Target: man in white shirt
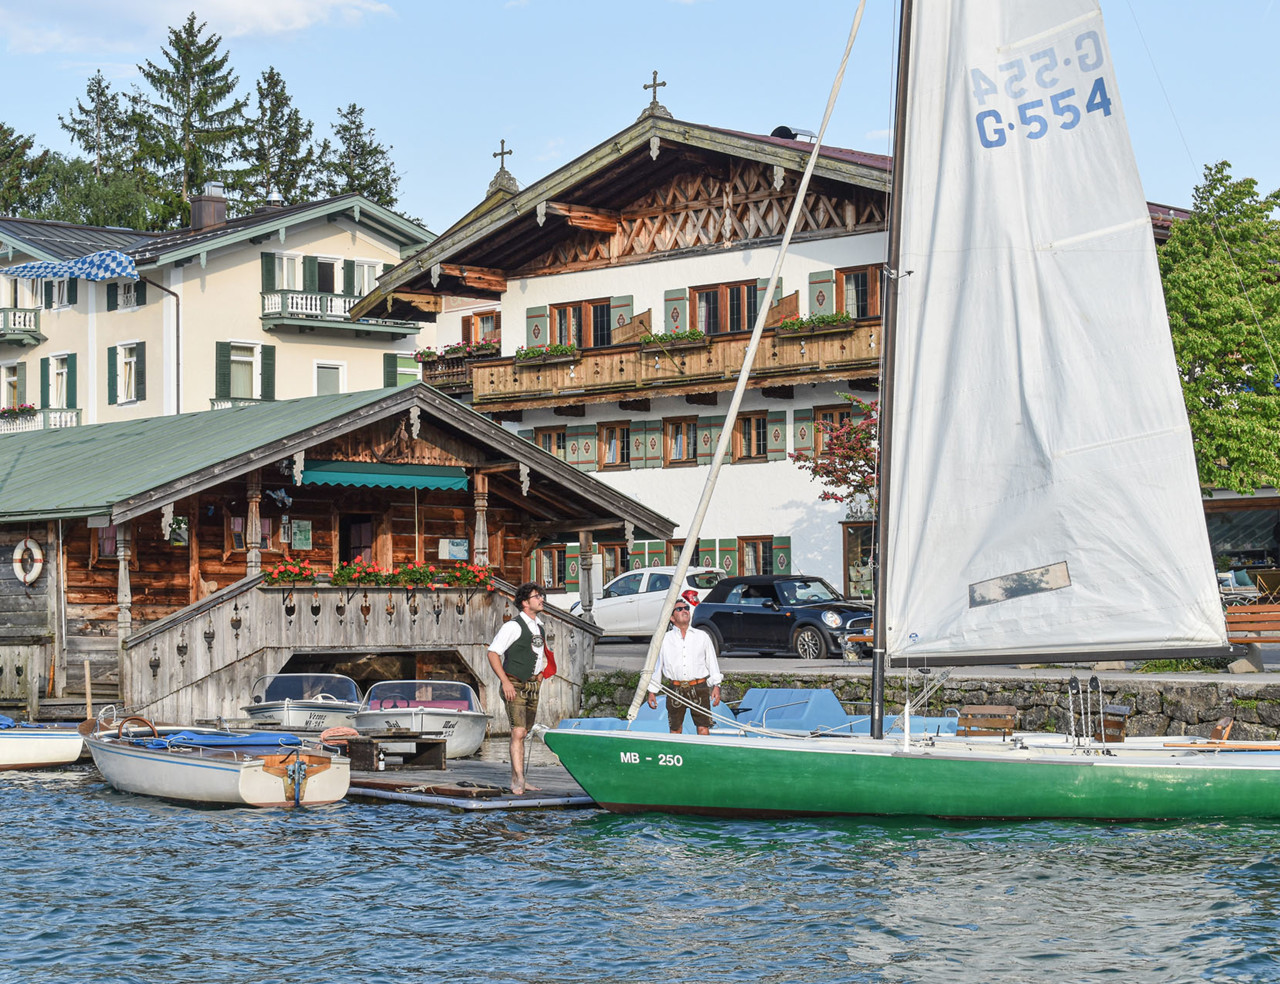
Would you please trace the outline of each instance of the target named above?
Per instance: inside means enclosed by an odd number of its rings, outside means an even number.
[[[514,598],[520,614],[502,625],[489,648],[488,659],[500,682],[511,724],[510,751],[512,776],[511,789],[516,796],[538,788],[527,784],[524,773],[524,740],[536,717],[542,675],[548,664],[544,641],[543,624],[537,616],[544,608],[544,594],[535,583],[526,583],[517,588]]]
[[[668,698],[667,703],[669,729],[671,733],[682,733],[686,708],[690,711],[698,735],[708,735],[712,721],[710,707],[720,703],[720,683],[722,678],[712,640],[706,632],[690,626],[691,610],[689,602],[682,598],[677,601],[672,614],[673,627],[668,631],[663,641],[658,662],[647,688],[649,707],[656,708],[656,695],[661,689],[661,680],[664,675],[677,696]]]

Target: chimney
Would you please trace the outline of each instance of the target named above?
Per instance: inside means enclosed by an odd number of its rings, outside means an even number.
[[[263,204],[257,206],[254,211],[254,214],[260,214],[283,208],[285,204],[284,200],[281,194],[276,191],[272,191]]]
[[[191,210],[190,228],[194,231],[199,231],[226,223],[227,203],[224,192],[224,185],[220,182],[208,182],[205,187],[203,194],[193,195],[190,200]]]

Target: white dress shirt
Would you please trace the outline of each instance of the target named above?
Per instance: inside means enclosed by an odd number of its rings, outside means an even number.
[[[661,681],[664,676],[669,680],[685,681],[706,678],[709,687],[718,686],[722,679],[713,643],[709,635],[701,629],[689,627],[683,636],[679,628],[673,627],[666,634],[661,647],[659,660],[647,688],[649,693],[658,693],[661,689]]]
[[[504,657],[506,650],[520,637],[520,627],[514,618],[502,624],[489,647],[489,651],[495,652]],[[527,624],[535,640],[543,637],[543,625],[538,618],[529,616],[521,610],[517,616]],[[533,648],[537,658],[534,673],[535,678],[540,675],[547,665],[545,646],[540,646],[535,644]]]

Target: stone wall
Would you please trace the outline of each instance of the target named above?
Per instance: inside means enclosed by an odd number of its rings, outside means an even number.
[[[1101,680],[1103,704],[1126,704],[1133,709],[1128,722],[1128,734],[1135,736],[1208,735],[1219,719],[1227,715],[1235,718],[1231,738],[1251,740],[1275,740],[1280,737],[1280,683],[1263,676],[1251,679],[1225,675],[1171,680],[1130,674],[1122,678]],[[1068,692],[1066,679],[1014,678],[985,679],[973,677],[946,681],[924,709],[916,708],[914,712],[937,715],[966,704],[1011,704],[1019,708],[1021,729],[1036,731],[1068,731]],[[841,675],[800,677],[729,674],[721,685],[722,700],[733,704],[751,687],[831,689],[850,713],[865,713],[869,710],[870,678]],[[592,717],[624,717],[638,682],[637,672],[592,672],[584,685],[582,715]],[[888,712],[900,713],[904,696],[902,676],[891,675],[885,683]],[[1081,675],[1082,690],[1089,678]],[[1095,714],[1098,697],[1092,697]]]

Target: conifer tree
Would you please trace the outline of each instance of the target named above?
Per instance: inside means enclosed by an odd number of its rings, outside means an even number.
[[[33,137],[21,135],[6,124],[0,123],[0,215],[26,214],[31,203],[38,200],[49,182],[46,173],[50,151],[45,150],[38,154],[32,155]]]
[[[289,205],[312,197],[312,185],[315,179],[316,152],[311,142],[313,125],[294,107],[283,77],[271,66],[260,78],[256,85],[257,113],[247,120],[246,132],[238,142],[238,155],[244,166],[234,185],[241,197],[240,208],[247,213],[266,202],[273,192],[280,194]]]
[[[197,23],[194,11],[180,28],[169,28],[168,46],[162,49],[162,65],[149,60],[138,69],[155,94],[148,102],[156,124],[154,131],[143,135],[142,150],[168,174],[166,219],[187,219],[191,194],[198,193],[209,180],[228,178],[225,170],[230,154],[245,131],[244,110],[248,100],[234,97],[239,78],[227,65],[230,53],[220,51],[222,36],[206,31],[207,23]]]
[[[1280,281],[1277,276],[1277,259],[1280,255],[1280,190],[1261,196],[1253,179],[1233,179],[1227,161],[1205,167],[1204,182],[1194,192],[1194,210],[1189,219],[1175,223],[1159,257],[1170,326],[1196,453],[1200,481],[1205,489],[1228,488],[1247,495],[1261,486],[1280,485],[1280,318]]]
[[[92,162],[94,175],[98,178],[123,166],[132,142],[132,132],[121,106],[121,95],[114,92],[100,69],[88,81],[86,88],[87,103],[79,100],[66,117],[58,116],[60,125],[89,156]]]
[[[375,140],[375,129],[364,125],[364,109],[352,102],[345,110],[338,109],[338,121],[333,125],[336,147],[325,140],[320,149],[320,192],[328,197],[353,192],[358,193],[379,205],[390,208],[396,205],[399,180],[390,157],[391,147],[384,147]]]

